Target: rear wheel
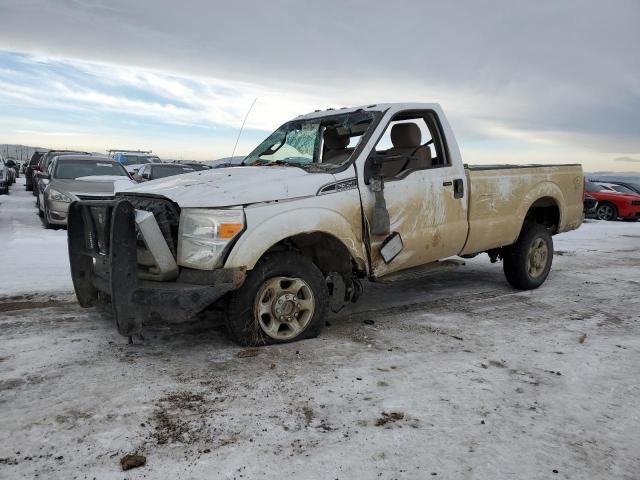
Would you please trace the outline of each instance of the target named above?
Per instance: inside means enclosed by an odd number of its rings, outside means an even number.
[[[256,346],[268,344],[285,343],[315,337],[320,333],[324,324],[329,302],[328,290],[322,273],[310,260],[294,252],[276,252],[265,256],[248,275],[241,289],[232,293],[227,306],[226,319],[227,328],[232,339],[242,345]]]
[[[550,232],[545,226],[538,224],[533,224],[524,228],[516,243],[506,249],[503,260],[503,268],[506,279],[515,288],[525,290],[538,288],[547,278],[552,264],[553,256],[553,242]]]
[[[601,220],[612,221],[616,219],[618,215],[617,209],[615,205],[610,203],[606,202],[598,205],[596,212],[596,217]]]

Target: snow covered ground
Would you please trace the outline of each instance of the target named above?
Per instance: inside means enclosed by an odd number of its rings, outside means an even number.
[[[31,196],[15,186],[10,197],[0,197],[0,244],[8,262],[0,271],[0,478],[199,479],[223,478],[398,479],[433,478],[462,479],[637,479],[640,468],[640,382],[640,223],[588,222],[580,230],[555,237],[556,253],[551,276],[538,291],[516,292],[505,283],[500,264],[492,265],[483,255],[462,266],[437,272],[412,272],[385,284],[368,284],[363,299],[349,310],[333,316],[319,339],[255,350],[242,350],[228,340],[217,317],[180,325],[149,326],[143,344],[128,345],[106,318],[77,306],[70,295],[64,231],[45,231],[38,222]],[[137,452],[147,456],[146,466],[122,473],[119,461],[123,455]]]
[[[73,287],[69,272],[66,230],[46,230],[37,213],[34,196],[24,188],[24,176],[21,176],[11,188],[10,195],[0,195],[0,297],[22,293],[73,292]]]

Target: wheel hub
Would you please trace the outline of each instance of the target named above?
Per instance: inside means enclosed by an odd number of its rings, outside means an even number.
[[[284,293],[278,297],[276,301],[273,304],[273,314],[281,321],[291,322],[298,315],[300,308],[299,302],[297,302],[296,296],[291,293]]]
[[[532,244],[529,250],[528,259],[529,264],[528,269],[530,275],[535,278],[540,276],[545,270],[548,259],[549,250],[546,244],[542,239],[538,238]]]

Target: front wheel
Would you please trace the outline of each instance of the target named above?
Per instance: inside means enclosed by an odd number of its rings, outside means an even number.
[[[232,293],[227,305],[226,314],[226,325],[232,339],[241,345],[254,346],[289,342],[316,337],[322,330],[328,309],[329,299],[328,289],[324,278],[318,267],[305,257],[293,252],[275,252],[265,256],[249,273],[242,287],[237,291]]]
[[[525,228],[514,245],[507,248],[503,258],[503,268],[506,279],[513,287],[523,290],[537,289],[546,279],[551,268],[553,257],[553,242],[550,232],[544,225],[534,224]]]

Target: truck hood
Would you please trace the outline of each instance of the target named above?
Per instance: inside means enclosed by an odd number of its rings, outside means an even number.
[[[173,201],[183,208],[236,206],[269,201],[289,199],[316,195],[320,187],[335,180],[334,175],[327,173],[309,173],[300,168],[283,166],[249,166],[222,168],[188,173],[151,181],[117,191],[125,193],[153,194],[163,196]]]

